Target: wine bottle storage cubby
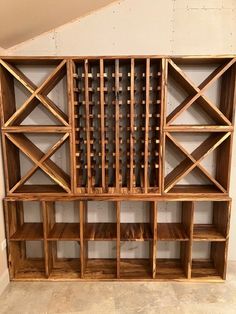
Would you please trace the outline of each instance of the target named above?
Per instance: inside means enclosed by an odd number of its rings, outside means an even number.
[[[2,149],[6,196],[4,202],[10,276],[12,280],[184,280],[219,281],[226,278],[226,272],[231,200],[229,190],[234,124],[236,73],[236,56],[180,57],[158,56],[68,57],[0,57],[0,97]]]

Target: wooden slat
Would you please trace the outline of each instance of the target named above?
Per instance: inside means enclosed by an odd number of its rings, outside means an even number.
[[[116,251],[117,269],[117,277],[119,280],[120,276],[120,262],[121,242],[120,244],[121,239],[121,235],[120,218],[120,212],[121,204],[118,200],[116,203],[115,201],[116,209],[116,219],[117,227],[116,225],[117,230],[117,234]]]
[[[145,86],[146,92],[146,98],[145,111],[146,115],[145,120],[145,138],[144,157],[144,193],[147,193],[148,191],[149,182],[148,177],[148,151],[149,147],[148,143],[149,137],[149,104],[150,98],[149,100],[150,78],[150,59],[147,59],[146,62],[146,88]]]
[[[105,117],[104,110],[104,63],[103,59],[100,59],[100,115],[101,135],[101,157],[102,165],[101,163],[102,169],[102,187],[105,192],[106,184],[106,178],[105,159],[105,120],[104,115]]]
[[[119,61],[117,58],[115,61],[115,155],[115,163],[116,191],[119,192],[120,190],[120,139],[119,120],[119,94]]]
[[[87,150],[86,154],[87,168],[87,189],[89,194],[91,192],[92,184],[91,164],[91,151],[90,134],[90,130],[89,132],[90,127],[89,114],[90,114],[89,105],[89,88],[88,69],[88,61],[87,58],[84,62],[85,83],[85,100],[86,124],[86,139],[87,143],[86,144]]]
[[[139,241],[152,240],[153,238],[153,236],[150,223],[121,223],[121,227],[120,225],[121,231],[121,241]]]
[[[134,182],[135,181],[134,176],[134,170],[135,172],[134,165],[134,104],[134,87],[135,89],[134,82],[134,76],[135,62],[133,58],[131,60],[130,80],[130,151],[129,155],[130,163],[130,177],[129,175],[130,180],[129,184],[131,193],[133,192]]]

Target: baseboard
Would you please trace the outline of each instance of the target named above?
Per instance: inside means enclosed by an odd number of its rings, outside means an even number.
[[[0,277],[0,295],[1,295],[9,283],[9,272],[7,268],[2,275]]]

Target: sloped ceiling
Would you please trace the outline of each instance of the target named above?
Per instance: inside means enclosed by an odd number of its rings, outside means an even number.
[[[17,44],[27,40],[73,20],[74,19],[81,17],[110,4],[117,1],[113,0],[42,0],[38,1],[26,0],[0,0],[0,47],[9,48]]]

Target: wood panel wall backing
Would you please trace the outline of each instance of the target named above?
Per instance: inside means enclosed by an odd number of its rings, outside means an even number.
[[[6,195],[4,202],[10,276],[12,280],[184,280],[219,281],[226,278],[226,270],[231,200],[229,196],[229,186],[235,103],[236,69],[236,56],[177,57],[159,56],[131,56],[121,57],[0,57],[0,91],[2,140]],[[127,222],[122,220],[122,200],[146,202],[149,221]],[[112,222],[100,221],[95,223],[88,220],[90,210],[88,201],[109,201],[115,213],[116,220]],[[160,201],[175,202],[181,206],[181,219],[177,222],[161,222],[159,216]],[[25,65],[41,67],[50,65],[54,68],[45,81],[37,86],[19,69]],[[56,203],[72,201],[79,218],[77,222],[56,222]],[[92,241],[111,242],[116,251],[113,258],[90,258],[89,246]],[[41,106],[54,120],[54,125],[32,125],[23,123],[37,106]],[[194,106],[201,110],[212,122],[196,124],[181,124],[176,121]],[[123,253],[123,244],[134,240],[139,245],[147,245],[150,250],[146,258],[126,258]],[[190,79],[185,69],[190,66],[201,67],[214,65],[214,70],[198,85]],[[204,201],[211,202],[213,210],[212,223],[196,223],[197,204]],[[50,93],[62,79],[65,83],[66,110],[61,109],[50,97]],[[188,96],[170,110],[168,108],[168,94],[170,90],[170,80]],[[57,134],[59,139],[44,152],[32,139],[32,133],[49,136]],[[41,221],[25,222],[24,208],[26,203],[33,208],[35,200],[40,203]],[[57,254],[60,241],[74,245],[79,254],[76,258],[62,258]],[[68,145],[69,172],[56,162],[53,156],[64,145]],[[182,143],[181,136],[191,135],[192,142],[196,136],[204,135],[205,139],[190,152]],[[160,251],[163,243],[176,245],[178,258],[163,258]],[[51,184],[29,184],[31,178],[40,169],[50,180]],[[212,86],[219,81],[220,97],[216,104],[207,95],[207,89]],[[17,104],[15,88],[17,82],[29,95],[22,105]],[[170,169],[166,166],[169,148],[182,159]],[[193,172],[204,178],[208,184],[188,184],[186,179]],[[209,258],[199,259],[196,253],[196,247],[204,249],[206,242],[210,248]],[[35,242],[41,250],[40,257],[34,258],[29,254],[29,242]],[[213,174],[204,164],[203,160],[214,153],[215,171]],[[22,174],[21,159],[22,154],[31,162],[32,168]]]

